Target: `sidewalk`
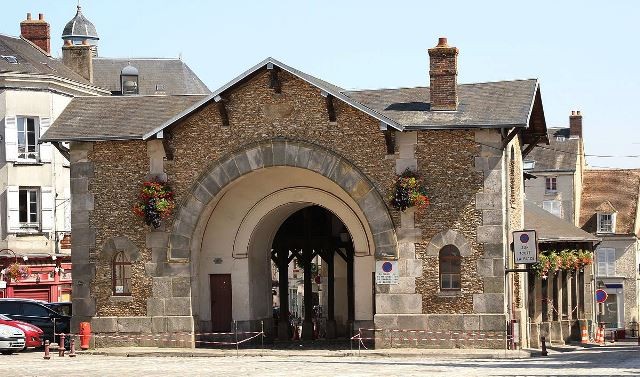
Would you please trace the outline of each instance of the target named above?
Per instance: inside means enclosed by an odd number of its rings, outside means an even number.
[[[135,357],[229,357],[237,356],[252,357],[266,356],[271,357],[290,357],[294,356],[309,357],[391,357],[414,358],[442,358],[495,359],[529,358],[533,353],[529,350],[517,350],[513,351],[484,349],[420,349],[410,348],[367,350],[363,349],[345,350],[319,350],[315,349],[303,350],[288,349],[284,350],[264,349],[241,349],[237,351],[233,349],[214,349],[198,348],[194,349],[176,348],[134,347],[115,347],[111,348],[101,348],[77,352],[82,354]]]
[[[541,357],[539,349],[504,350],[484,349],[433,349],[399,348],[369,350],[365,349],[343,350],[309,349],[272,349],[266,348],[262,350],[258,348],[236,350],[231,348],[225,349],[197,348],[193,349],[183,348],[129,347],[112,347],[79,351],[78,354],[85,354],[109,356],[142,357],[232,357],[236,356],[249,357],[316,357],[373,357],[408,358],[434,358],[449,359],[453,358],[474,359],[515,359],[535,357]],[[549,355],[588,349],[597,349],[632,346],[637,344],[636,339],[627,339],[612,343],[608,342],[604,345],[592,344],[570,344],[558,346],[552,346],[547,349]]]

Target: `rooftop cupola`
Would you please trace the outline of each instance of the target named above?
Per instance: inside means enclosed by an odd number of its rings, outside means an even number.
[[[92,46],[92,51],[94,56],[97,55],[97,42],[99,39],[95,26],[84,16],[80,5],[78,5],[76,14],[65,26],[62,34],[62,38],[66,46],[67,45],[88,45]]]

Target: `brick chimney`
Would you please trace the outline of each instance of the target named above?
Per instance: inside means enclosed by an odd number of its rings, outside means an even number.
[[[582,116],[580,111],[572,111],[572,112],[569,118],[570,130],[570,138],[582,138]]]
[[[70,40],[66,40],[62,48],[62,60],[64,65],[90,82],[93,82],[93,56],[92,47],[86,39],[81,45],[74,45]]]
[[[437,46],[428,50],[430,61],[430,96],[431,110],[440,111],[455,111],[458,105],[457,84],[457,63],[458,49],[455,47],[450,47],[447,43],[447,38],[440,38]]]
[[[27,19],[20,23],[21,33],[22,37],[30,41],[46,52],[48,54],[50,54],[50,24],[44,20],[44,14],[40,13],[38,19],[39,20],[32,20],[31,13],[27,13]]]

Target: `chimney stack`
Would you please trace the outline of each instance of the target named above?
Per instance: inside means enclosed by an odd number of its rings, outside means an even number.
[[[40,13],[37,20],[32,20],[31,13],[27,13],[27,18],[20,23],[21,32],[21,36],[33,43],[43,50],[48,54],[50,54],[50,25],[44,20],[44,14]]]
[[[455,47],[450,47],[447,43],[447,38],[439,38],[438,45],[428,50],[430,61],[430,96],[431,110],[436,111],[455,111],[458,105],[457,84],[457,63],[458,49]]]
[[[570,138],[582,138],[582,116],[580,111],[579,110],[577,111],[572,111],[572,112],[569,119],[570,129]]]
[[[64,65],[90,82],[93,83],[93,55],[92,46],[85,40],[81,45],[74,45],[70,40],[66,40],[62,48],[62,60]]]

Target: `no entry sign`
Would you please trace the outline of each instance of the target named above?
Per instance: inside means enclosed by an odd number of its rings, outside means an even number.
[[[525,230],[521,231],[517,231],[513,232],[513,238],[515,258],[515,264],[533,264],[538,262],[538,248],[536,234],[535,230]]]
[[[602,303],[605,302],[608,296],[605,290],[601,289],[597,289],[595,293],[596,300],[598,303]]]

